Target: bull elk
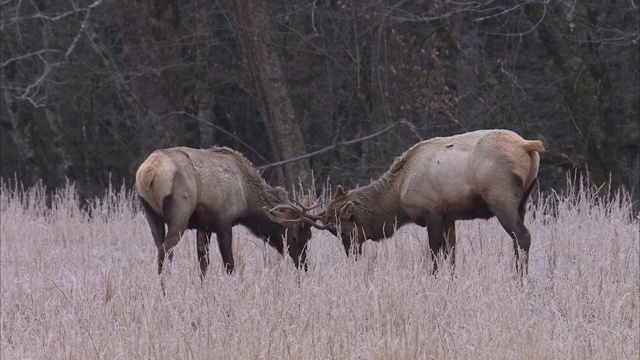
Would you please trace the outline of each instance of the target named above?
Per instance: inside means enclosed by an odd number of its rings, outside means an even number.
[[[433,264],[433,272],[437,271],[436,255],[441,251],[455,263],[455,221],[480,218],[487,219],[495,216],[513,240],[517,271],[527,271],[531,236],[524,222],[527,201],[536,179],[540,160],[539,153],[546,151],[541,141],[524,139],[514,132],[506,130],[480,130],[449,137],[434,138],[416,144],[395,160],[390,169],[380,178],[367,185],[346,192],[340,185],[328,204],[322,220],[326,228],[335,235],[340,232],[345,249],[350,255],[352,243],[357,245],[357,252],[361,254],[361,246],[366,239],[379,240],[391,236],[396,229],[410,222],[427,228]],[[523,260],[519,261],[519,247],[523,253]]]
[[[141,165],[136,174],[136,188],[158,252],[158,274],[162,273],[165,257],[171,261],[175,247],[186,229],[197,229],[197,252],[202,278],[205,274],[209,263],[209,244],[211,235],[215,232],[222,259],[227,272],[233,272],[234,262],[232,251],[232,227],[238,224],[244,225],[254,234],[260,237],[282,254],[284,250],[283,237],[286,233],[289,254],[298,267],[306,268],[306,245],[311,236],[310,225],[301,220],[308,198],[304,198],[301,204],[294,204],[289,200],[287,192],[281,187],[270,187],[259,174],[249,160],[236,151],[223,147],[215,147],[208,149],[195,149],[184,147],[155,150]]]

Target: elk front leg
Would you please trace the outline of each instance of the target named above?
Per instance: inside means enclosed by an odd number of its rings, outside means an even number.
[[[455,222],[449,219],[444,221],[444,238],[446,239],[446,243],[444,247],[444,252],[446,257],[450,259],[451,265],[453,269],[455,266],[455,247],[456,243]]]
[[[357,235],[352,236],[343,236],[342,239],[343,245],[347,256],[349,257],[353,255],[356,260],[362,255],[362,244],[357,237]]]
[[[212,233],[203,231],[198,229],[197,234],[197,253],[201,271],[200,277],[202,281],[207,271],[207,269],[210,261],[209,256],[209,250],[210,238]]]
[[[429,244],[431,252],[431,256],[433,261],[433,274],[435,275],[438,270],[438,261],[437,257],[439,253],[443,250],[444,236],[444,224],[442,216],[435,214],[429,214],[424,217],[424,222],[427,228],[428,235],[429,239]]]
[[[230,223],[229,225],[220,227],[221,229],[216,233],[217,237],[217,241],[226,272],[229,274],[233,273],[234,269],[234,262],[232,250],[232,226]]]

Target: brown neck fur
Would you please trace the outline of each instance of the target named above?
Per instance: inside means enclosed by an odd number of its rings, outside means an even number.
[[[389,171],[380,178],[368,185],[350,191],[351,199],[354,203],[355,207],[354,219],[356,224],[364,230],[367,238],[374,240],[378,240],[389,237],[393,234],[395,229],[403,225],[409,221],[409,218],[405,211],[400,207],[399,180],[403,174],[402,169],[405,162],[405,155],[396,160]]]

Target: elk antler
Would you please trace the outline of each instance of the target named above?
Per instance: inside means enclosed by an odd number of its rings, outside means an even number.
[[[319,203],[310,207],[307,207],[301,204],[299,201],[295,200],[293,201],[305,211],[306,212],[318,207],[322,205],[322,203]]]
[[[322,205],[322,203],[319,203],[310,207],[303,206],[300,202],[296,201],[295,201],[298,206],[303,210],[302,213],[303,216],[306,217],[315,221],[323,221],[324,216],[326,212],[327,211],[322,211],[322,212],[316,215],[312,214],[308,214],[308,210],[309,211],[318,207]]]
[[[332,228],[330,224],[325,224],[319,225],[312,219],[306,216],[308,216],[309,215],[302,217],[302,220],[306,223],[320,230],[327,230]]]
[[[300,209],[290,204],[283,204],[277,205],[270,209],[264,206],[264,210],[270,214],[271,216],[275,216],[274,212],[282,210],[292,210],[298,213],[300,217],[297,219],[280,219],[281,221],[286,222],[297,222],[301,220],[310,225],[316,228],[321,230],[325,230],[329,229],[329,225],[321,224],[323,225],[318,225],[315,221],[319,221],[323,222],[323,217],[318,215],[307,214],[306,212],[320,205],[318,205],[311,207],[306,207],[298,203]]]
[[[292,205],[288,204],[280,204],[273,207],[274,208],[263,207],[267,212],[272,213],[273,211],[284,210],[292,210],[297,212],[300,213],[301,211]]]
[[[302,217],[310,219],[314,221],[323,221],[323,219],[324,219],[322,214],[318,215],[302,213],[301,215]]]
[[[324,211],[316,215],[306,213],[322,204],[318,204],[311,207],[306,207],[298,202],[296,200],[296,204],[301,207],[298,208],[290,204],[283,204],[277,205],[269,210],[266,211],[271,212],[275,210],[280,210],[285,209],[292,210],[298,213],[303,217],[306,217],[315,221],[323,221],[323,217],[326,211]]]

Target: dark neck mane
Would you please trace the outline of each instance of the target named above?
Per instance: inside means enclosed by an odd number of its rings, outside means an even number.
[[[238,220],[238,223],[243,225],[250,230],[251,233],[261,238],[270,245],[274,247],[278,252],[283,253],[283,241],[282,236],[284,232],[281,225],[273,222],[262,212],[258,211],[253,213],[246,217]]]
[[[278,252],[283,253],[283,241],[282,236],[285,232],[283,226],[270,220],[262,208],[264,206],[271,208],[284,202],[279,201],[277,195],[273,192],[277,193],[279,189],[272,188],[265,184],[267,188],[257,194],[255,200],[257,206],[251,209],[249,214],[245,218],[238,219],[238,223],[243,225],[249,229],[253,234],[261,238],[275,248]]]

